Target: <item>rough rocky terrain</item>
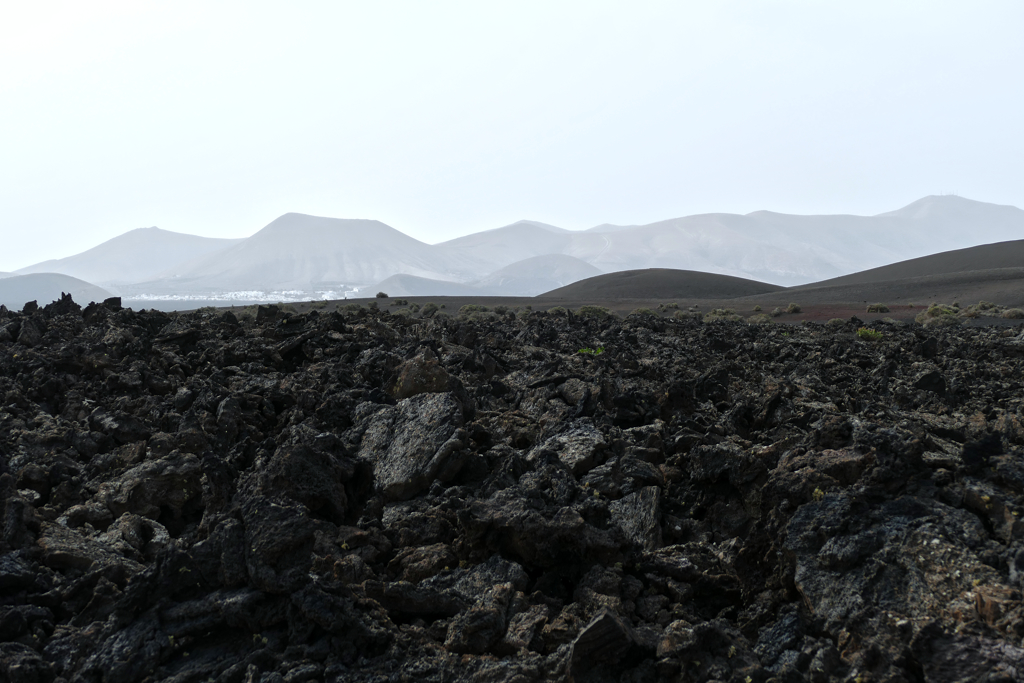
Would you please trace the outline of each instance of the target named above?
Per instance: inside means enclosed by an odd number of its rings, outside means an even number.
[[[766,325],[633,316],[626,319],[545,315],[416,318],[369,310],[291,315],[266,306],[251,321],[215,311],[179,315],[122,309],[116,301],[81,308],[68,300],[0,315],[0,676],[12,681],[299,683],[311,681],[1014,681],[1024,676],[1024,521],[1023,328],[925,328],[913,323],[873,323],[880,341],[858,340],[859,323]]]

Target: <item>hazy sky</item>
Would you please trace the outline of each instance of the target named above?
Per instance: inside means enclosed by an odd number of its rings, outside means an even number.
[[[234,2],[50,1],[2,3],[0,26],[0,271],[72,254],[133,228],[148,226],[211,236],[247,237],[285,211],[380,220],[424,241],[434,242],[528,218],[576,229],[606,222],[632,224],[703,212],[879,213],[946,190],[984,201],[1024,206],[1024,2],[921,1],[844,3],[808,1],[622,2]]]

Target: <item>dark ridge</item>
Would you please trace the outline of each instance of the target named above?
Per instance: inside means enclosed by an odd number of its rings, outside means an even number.
[[[831,286],[857,285],[947,274],[1010,268],[1024,268],[1024,240],[1013,240],[948,251],[899,262],[793,288],[793,290]]]

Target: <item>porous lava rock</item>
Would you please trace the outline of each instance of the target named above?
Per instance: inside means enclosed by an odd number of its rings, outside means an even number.
[[[1011,681],[1024,677],[1024,414],[1024,328],[923,328],[913,324],[878,321],[879,340],[860,340],[856,318],[843,324],[759,325],[639,316],[599,319],[537,313],[425,319],[373,310],[297,314],[265,306],[251,320],[209,310],[177,314],[123,309],[117,299],[81,308],[68,298],[0,317],[0,679],[44,683],[394,681]]]

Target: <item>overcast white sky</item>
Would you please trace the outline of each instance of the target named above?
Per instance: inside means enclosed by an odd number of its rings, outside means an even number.
[[[379,220],[430,243],[528,218],[576,229],[603,223],[636,224],[701,212],[880,213],[945,190],[983,201],[1024,206],[1024,6],[1022,2],[719,0],[712,2],[338,2],[41,1],[0,3],[0,271],[76,253],[133,228],[151,226],[208,236],[247,237],[285,211]]]

